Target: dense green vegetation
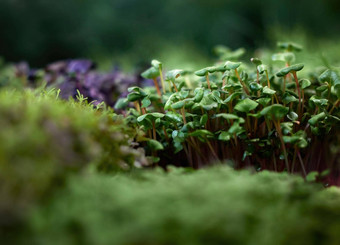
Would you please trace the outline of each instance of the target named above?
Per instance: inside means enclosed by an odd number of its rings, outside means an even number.
[[[168,174],[159,169],[152,171],[143,171],[128,175],[105,176],[91,173],[69,179],[68,186],[65,190],[57,193],[48,205],[34,212],[30,225],[29,241],[33,241],[39,244],[113,244],[159,244],[262,244],[339,244],[340,193],[337,188],[323,189],[320,185],[304,183],[302,178],[285,174],[270,173],[266,171],[254,175],[247,171],[235,171],[227,167],[215,167],[194,172],[171,168]]]
[[[306,66],[302,63],[296,63],[296,57],[303,47],[292,43],[278,43],[279,52],[271,55],[271,60],[265,63],[257,58],[252,58],[250,62],[242,63],[238,61],[245,51],[240,49],[234,51],[222,46],[216,47],[222,61],[194,72],[178,69],[169,71],[162,77],[163,64],[156,60],[152,60],[151,67],[141,75],[154,81],[154,88],[130,87],[128,96],[117,103],[115,108],[124,108],[127,102],[134,102],[135,108],[130,110],[128,120],[130,124],[145,131],[145,137],[149,138],[148,152],[154,156],[158,153],[161,165],[174,164],[199,168],[213,161],[226,159],[234,161],[236,169],[252,166],[258,169],[267,169],[278,171],[299,172],[305,177],[312,171],[321,172],[330,168],[332,172],[328,180],[332,185],[337,183],[339,167],[338,156],[340,152],[339,139],[339,128],[340,116],[338,107],[340,100],[340,78],[336,67],[324,67]],[[322,179],[327,172],[323,172]]]
[[[121,119],[114,115],[111,110],[103,108],[95,108],[91,105],[87,105],[80,96],[80,102],[58,100],[56,91],[42,92],[37,90],[19,93],[14,91],[5,90],[0,92],[0,175],[0,229],[5,231],[14,229],[22,222],[30,208],[46,198],[57,187],[62,186],[68,175],[78,173],[91,163],[99,171],[105,172],[122,169],[128,169],[139,161],[146,161],[141,152],[129,147],[134,133],[131,129],[125,127]]]
[[[340,193],[338,188],[330,185],[339,185],[339,161],[340,83],[339,68],[330,64],[336,59],[335,55],[317,61],[306,58],[310,52],[303,52],[301,46],[293,43],[279,43],[276,51],[263,50],[256,53],[256,57],[249,59],[244,49],[232,50],[223,46],[216,47],[215,51],[219,58],[213,65],[196,70],[177,69],[169,70],[167,65],[153,59],[150,67],[139,76],[126,74],[118,69],[106,73],[98,71],[94,63],[88,60],[68,60],[50,64],[41,69],[31,69],[27,63],[0,65],[0,242],[6,244],[179,244],[339,244]]]

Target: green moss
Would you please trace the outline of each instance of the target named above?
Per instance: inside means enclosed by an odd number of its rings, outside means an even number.
[[[226,167],[216,167],[194,172],[172,169],[169,175],[159,170],[140,172],[129,176],[119,174],[113,177],[94,174],[70,179],[67,189],[57,194],[51,203],[44,208],[37,209],[31,219],[29,237],[38,244],[115,244],[119,245],[131,244],[253,244],[339,244],[340,192],[338,188],[323,189],[320,185],[304,183],[302,178],[276,173],[264,172],[254,175],[247,171],[236,171]]]
[[[124,125],[121,120],[114,115],[112,111],[105,109],[98,110],[84,102],[78,102],[72,101],[66,102],[57,99],[57,94],[53,91],[41,93],[37,91],[33,92],[26,91],[21,93],[12,91],[0,91],[0,98],[0,228],[9,228],[16,227],[24,217],[31,206],[47,197],[48,193],[54,188],[62,185],[66,176],[71,173],[80,171],[90,163],[103,171],[109,171],[129,168],[140,154],[129,146],[130,137],[133,132]]]

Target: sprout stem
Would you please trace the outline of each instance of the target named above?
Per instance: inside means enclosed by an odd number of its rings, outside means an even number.
[[[181,110],[181,112],[183,119],[184,124],[188,124],[187,123],[185,115],[185,111],[183,107]]]
[[[208,139],[205,140],[207,140],[207,144],[211,151],[214,157],[214,159],[215,157],[217,161],[219,159],[216,153],[215,152],[215,151]]]
[[[165,128],[165,126],[163,126],[163,130],[166,140],[169,141],[169,138]]]
[[[176,82],[172,82],[175,90],[177,92],[179,92],[175,83]]]
[[[207,83],[209,89],[211,89],[209,77],[209,76],[208,72],[206,75],[206,79]]]
[[[226,79],[225,78],[221,81],[223,81],[222,85],[222,89],[224,87],[226,83]]]
[[[299,150],[297,152],[298,158],[300,162],[304,177],[305,178],[306,178],[307,174],[305,169],[303,161],[300,153]]]
[[[153,81],[158,94],[160,97],[162,96],[158,83],[156,78],[153,78]]]
[[[332,108],[329,112],[330,115],[336,107],[337,107],[340,102],[340,99],[338,99],[334,104]]]
[[[285,93],[286,85],[286,76],[284,76],[283,79],[284,80],[283,87],[283,95]]]
[[[155,123],[156,122],[152,121],[153,131],[153,139],[156,140],[157,140],[156,132]]]
[[[293,173],[294,172],[296,159],[297,153],[297,146],[294,147],[294,152],[292,166],[291,173]]]
[[[301,114],[300,116],[301,101],[301,93],[299,84],[298,79],[296,73],[296,71],[293,71],[292,73],[294,77],[296,85],[299,98],[298,111],[299,119],[300,121]]]
[[[236,68],[235,70],[235,73],[239,81],[243,87],[243,88],[247,95],[249,95],[249,91],[247,87],[245,85],[243,81],[242,81],[238,72]]]
[[[276,130],[279,136],[281,142],[281,146],[284,154],[285,163],[287,170],[288,174],[290,171],[288,160],[287,153],[284,141],[283,140],[282,132],[281,129],[279,121],[273,121],[274,123],[275,128],[276,126]]]
[[[134,101],[134,103],[135,107],[139,114],[141,114],[141,109],[138,101]]]
[[[163,75],[161,67],[159,67],[160,78],[163,91],[163,93],[166,93],[164,79],[163,80]]]
[[[256,116],[255,120],[254,129],[254,136],[256,134],[258,123],[258,119]]]
[[[268,72],[269,71],[265,70],[266,76],[268,87],[269,89],[270,87],[270,82],[268,74]]]
[[[274,165],[274,169],[277,173],[277,165],[276,158],[274,152],[273,153],[273,159]]]

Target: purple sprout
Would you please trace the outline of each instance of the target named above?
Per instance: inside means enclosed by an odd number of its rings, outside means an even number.
[[[60,90],[60,97],[64,99],[72,98],[76,98],[78,89],[85,97],[87,97],[89,102],[96,104],[104,102],[108,105],[113,107],[115,103],[119,98],[126,97],[128,87],[133,86],[152,86],[153,82],[142,78],[138,75],[129,75],[124,73],[116,66],[112,71],[105,73],[95,70],[95,65],[92,61],[84,59],[77,60],[68,60],[55,62],[50,64],[45,67],[44,79],[47,83],[47,87],[54,87]],[[29,81],[38,86],[36,74],[36,70],[30,69],[27,63],[22,62],[16,65],[16,72],[17,76],[26,76]]]
[[[95,68],[95,64],[91,61],[89,60],[82,59],[78,60],[70,60],[67,65],[66,71],[67,73],[84,74],[90,71],[90,70]]]

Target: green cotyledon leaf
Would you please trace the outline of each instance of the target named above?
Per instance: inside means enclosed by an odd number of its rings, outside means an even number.
[[[275,104],[264,108],[260,113],[261,116],[264,116],[272,120],[279,120],[283,118],[289,112],[289,108],[279,104]]]
[[[159,75],[159,70],[154,67],[150,67],[150,68],[144,71],[141,75],[143,78],[149,79],[153,79],[158,77]]]
[[[276,72],[276,76],[281,77],[282,77],[286,75],[291,72],[295,71],[296,72],[302,70],[304,68],[304,64],[296,64],[288,67],[286,67],[282,69],[277,73]]]
[[[258,102],[252,100],[248,98],[247,98],[243,100],[242,100],[235,105],[234,109],[238,111],[247,113],[252,110],[253,110],[258,106]]]

